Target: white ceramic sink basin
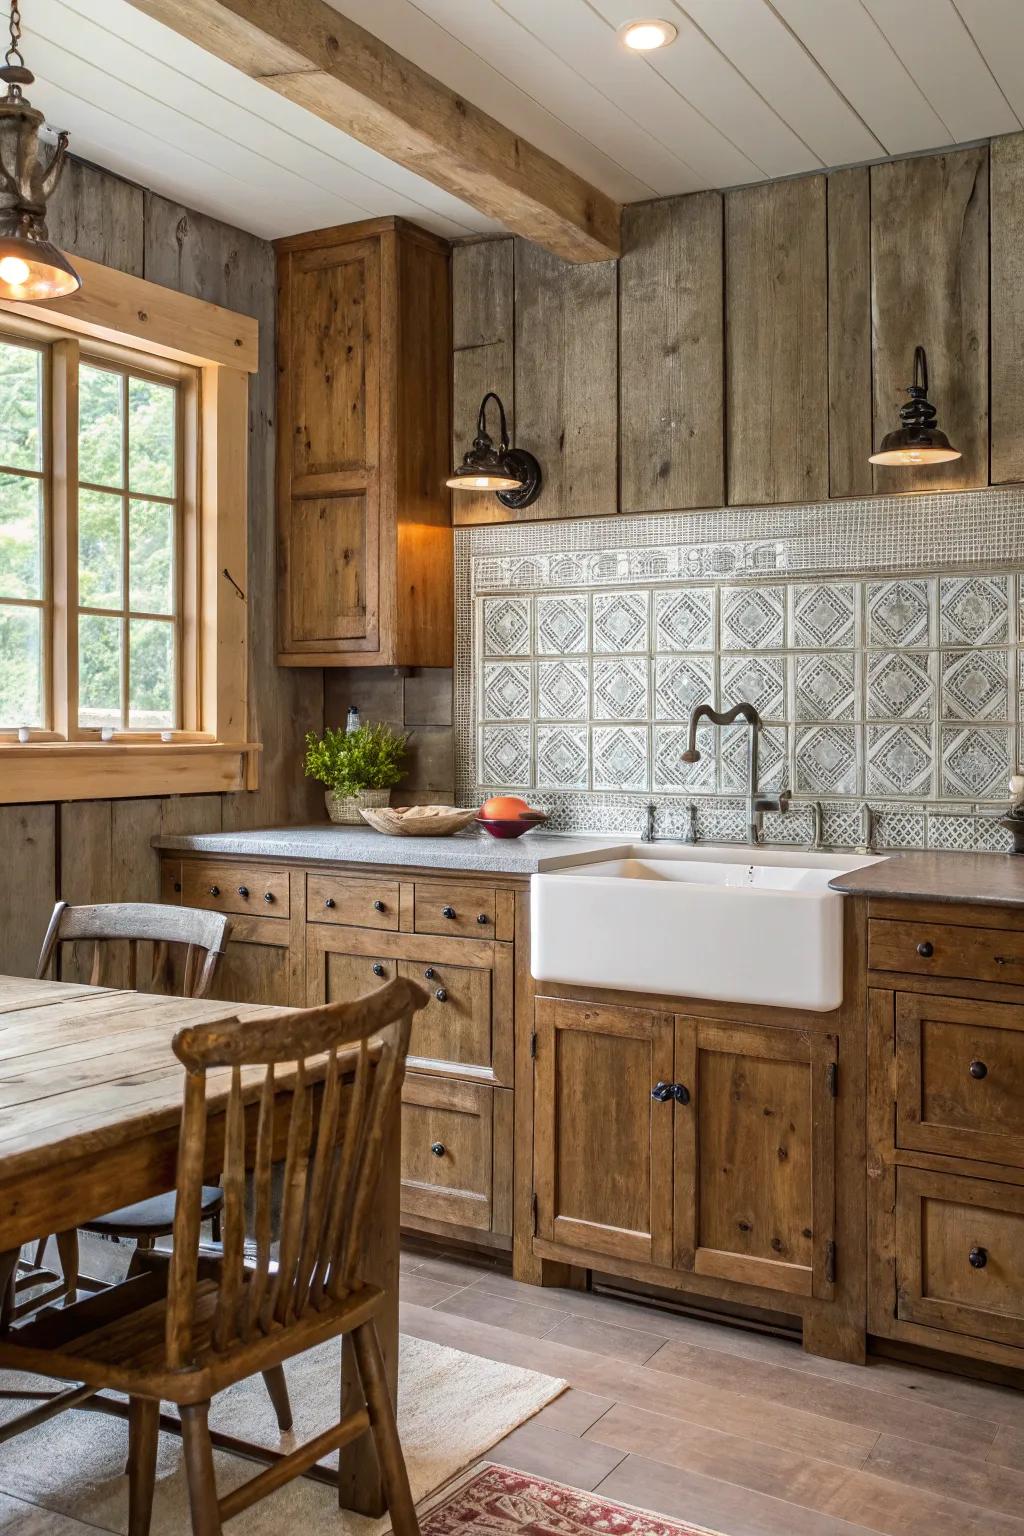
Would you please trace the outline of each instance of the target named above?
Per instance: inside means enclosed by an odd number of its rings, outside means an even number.
[[[828,889],[828,882],[837,875],[880,860],[874,856],[740,847],[638,845],[614,849],[615,857],[533,875],[531,885],[532,927],[532,975],[538,980],[694,998],[825,1011],[838,1007],[843,997],[842,950],[844,896]]]

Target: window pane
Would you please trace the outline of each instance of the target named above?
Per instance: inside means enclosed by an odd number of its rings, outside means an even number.
[[[116,729],[121,728],[121,619],[82,614],[79,619],[79,723],[84,726],[110,726]]]
[[[40,727],[44,724],[43,713],[41,614],[39,609],[0,605],[0,727],[9,728],[23,725]]]
[[[119,487],[123,484],[122,445],[122,375],[83,364],[79,372],[79,479],[84,482]]]
[[[173,614],[174,527],[173,508],[168,504],[133,501],[130,506],[129,523],[129,605],[134,611]]]
[[[172,728],[176,724],[175,695],[174,625],[157,621],[131,620],[129,634],[130,651],[129,670],[129,726],[134,729]]]
[[[15,468],[41,469],[41,390],[42,356],[38,350],[6,342],[0,343],[0,463]]]
[[[123,602],[121,524],[123,502],[120,495],[82,490],[79,495],[79,604],[83,607],[121,608]]]
[[[173,387],[130,376],[128,385],[129,405],[129,484],[133,491],[158,495],[173,496],[175,481],[175,410],[176,392]]]
[[[25,477],[0,475],[0,597],[42,598],[42,558],[43,536],[41,498],[41,482]]]

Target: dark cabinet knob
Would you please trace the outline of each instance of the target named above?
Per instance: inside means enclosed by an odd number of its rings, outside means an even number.
[[[661,1081],[659,1081],[651,1091],[651,1098],[660,1102],[665,1102],[672,1098],[673,1092],[673,1088],[671,1084]]]
[[[331,909],[335,908],[336,903],[334,898],[329,897],[325,899],[324,905],[326,909]]]
[[[248,887],[244,885],[237,886],[237,894],[244,898],[248,898],[250,893]]]
[[[447,999],[448,995],[446,990],[442,986],[435,991],[435,996],[438,1001],[444,1003]]]
[[[447,919],[455,919],[456,914],[454,907],[447,905],[442,908],[442,916]]]
[[[486,925],[489,920],[486,913],[480,913],[477,917],[477,923],[480,925]]]
[[[928,941],[923,941],[917,945],[917,953],[924,958],[929,958],[933,955],[934,951],[932,943]]]
[[[676,1102],[683,1105],[689,1104],[691,1097],[689,1090],[684,1084],[678,1083],[671,1084],[672,1095]]]
[[[439,1158],[444,1156],[446,1150],[444,1144],[439,1142],[436,1142],[431,1145],[431,1151],[433,1155]]]
[[[209,889],[209,894],[214,897],[218,897],[220,894],[220,888],[216,885],[212,885]]]
[[[434,968],[431,965],[425,968],[423,974],[425,979],[430,980],[434,979],[436,973]]]
[[[272,904],[275,900],[274,894],[270,891],[265,891],[263,897],[265,903]]]
[[[372,967],[373,974],[378,977],[383,977],[385,973],[385,967],[379,962],[375,962]]]
[[[373,904],[374,908],[377,912],[382,913],[386,911],[386,905],[382,900],[376,899]]]
[[[978,1080],[984,1079],[987,1075],[988,1071],[987,1065],[983,1061],[975,1059],[970,1062],[969,1067],[969,1073],[972,1078]]]
[[[182,883],[179,881],[175,881],[173,888],[176,894],[182,892]]]
[[[977,1246],[970,1249],[968,1256],[969,1265],[976,1269],[982,1269],[987,1266],[988,1257],[987,1250],[983,1247]]]

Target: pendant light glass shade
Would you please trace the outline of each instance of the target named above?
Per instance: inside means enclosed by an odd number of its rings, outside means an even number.
[[[885,466],[904,467],[953,461],[962,458],[962,452],[951,445],[945,433],[935,426],[937,412],[927,399],[928,381],[926,352],[922,346],[915,349],[914,368],[914,383],[906,390],[911,399],[900,409],[902,427],[885,435],[878,452],[870,455],[869,462]]]
[[[0,99],[0,299],[28,302],[64,297],[81,287],[81,280],[65,256],[49,240],[45,219],[47,204],[59,181],[66,159],[68,135],[62,132],[47,160],[39,139],[45,116],[24,96],[22,87],[35,81],[20,52],[21,17],[17,3],[12,3],[10,11],[10,45],[0,72],[0,82],[7,84],[7,94]]]
[[[507,422],[502,401],[493,391],[483,397],[478,415],[476,436],[462,463],[445,482],[450,489],[495,493],[503,504],[511,508],[520,509],[530,505],[540,493],[542,477],[539,463],[531,453],[509,447]],[[495,401],[499,415],[499,443],[495,445],[486,428],[486,410],[489,401]]]

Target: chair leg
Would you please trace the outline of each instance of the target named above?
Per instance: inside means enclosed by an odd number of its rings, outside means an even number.
[[[353,1331],[352,1342],[360,1380],[367,1404],[381,1478],[394,1536],[419,1536],[419,1528],[375,1324],[372,1319]]]
[[[181,1416],[184,1457],[189,1491],[193,1536],[222,1536],[222,1526],[220,1517],[208,1420],[209,1402],[181,1407]]]
[[[274,1408],[280,1432],[285,1433],[293,1428],[293,1415],[283,1365],[278,1365],[262,1373],[264,1382]]]
[[[131,1397],[129,1408],[129,1451],[127,1471],[129,1478],[129,1536],[149,1536],[154,1493],[160,1404],[155,1400]]]
[[[56,1234],[56,1242],[63,1280],[66,1288],[65,1305],[70,1305],[76,1302],[79,1272],[79,1249],[78,1234],[75,1229]]]

